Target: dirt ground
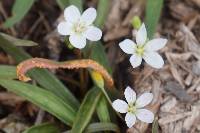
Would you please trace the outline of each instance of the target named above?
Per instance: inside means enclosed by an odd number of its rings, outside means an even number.
[[[157,70],[152,68],[144,63],[140,68],[133,69],[128,61],[129,57],[120,50],[118,43],[125,38],[135,38],[134,30],[132,28],[130,22],[133,16],[138,15],[144,20],[145,6],[143,1],[135,0],[111,0],[110,11],[103,30],[104,34],[102,39],[106,48],[107,55],[114,72],[114,77],[117,89],[123,94],[124,89],[128,85],[135,89],[139,93],[151,90],[154,95],[153,103],[148,107],[156,113],[159,126],[159,131],[163,133],[196,133],[200,132],[200,42],[200,0],[165,0],[163,10],[155,36],[168,38],[168,42],[166,47],[160,51],[165,61],[165,66],[161,69]],[[0,31],[19,38],[29,39],[41,44],[38,46],[26,49],[33,57],[42,57],[57,60],[67,60],[79,57],[79,51],[68,49],[56,31],[57,23],[63,19],[62,12],[53,0],[43,0],[36,2],[30,11],[22,21],[10,29],[4,29],[0,27]],[[13,94],[1,89],[0,92],[0,129],[6,130],[9,133],[16,133],[25,128],[43,120],[40,119],[45,119],[49,121],[53,121],[53,117],[21,98]],[[72,80],[77,75],[67,71],[58,71],[57,75],[62,81],[70,86],[70,88],[79,87],[79,82]],[[1,2],[0,9],[0,25],[9,16],[13,0],[7,0]],[[136,127],[126,130],[130,133],[141,132],[150,132],[151,125],[141,123],[137,123]],[[2,51],[0,51],[0,64],[15,64],[13,59]],[[87,0],[84,7],[92,6],[96,7],[97,0]]]

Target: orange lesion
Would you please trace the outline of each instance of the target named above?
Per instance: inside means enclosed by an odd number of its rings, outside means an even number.
[[[32,79],[30,78],[25,75],[30,69],[37,68],[41,68],[56,69],[60,68],[67,69],[73,69],[88,68],[92,69],[95,71],[99,72],[103,77],[106,83],[109,87],[112,87],[114,83],[112,78],[109,74],[105,69],[104,67],[99,64],[95,61],[90,59],[86,59],[74,60],[62,62],[58,62],[51,60],[40,58],[31,58],[33,59],[29,59],[22,62],[17,66],[17,75],[19,79],[20,80],[26,82]]]

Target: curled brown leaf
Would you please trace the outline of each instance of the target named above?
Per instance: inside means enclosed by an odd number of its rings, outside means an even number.
[[[26,82],[32,79],[30,78],[25,75],[30,69],[37,68],[41,68],[56,69],[60,68],[67,69],[74,69],[85,68],[89,68],[94,70],[100,73],[103,77],[106,83],[109,87],[112,87],[114,83],[112,78],[109,74],[105,69],[104,67],[99,64],[95,61],[90,59],[70,60],[71,61],[57,62],[52,60],[40,58],[33,58],[26,60],[20,63],[17,67],[17,75],[19,79],[20,80]]]

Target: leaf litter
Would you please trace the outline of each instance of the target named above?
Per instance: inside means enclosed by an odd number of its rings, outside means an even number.
[[[153,69],[145,64],[141,67],[133,70],[127,60],[129,58],[118,48],[118,43],[125,37],[134,38],[132,35],[132,27],[130,23],[133,16],[140,16],[143,20],[144,16],[144,3],[133,0],[112,0],[109,13],[104,30],[105,34],[103,38],[109,60],[111,60],[111,65],[114,66],[114,79],[117,80],[116,86],[117,86],[121,89],[126,87],[127,83],[139,93],[147,91],[151,91],[154,95],[153,103],[148,108],[156,113],[158,120],[159,132],[168,133],[170,132],[177,133],[185,132],[192,133],[200,132],[200,72],[200,33],[198,32],[200,28],[200,19],[199,12],[200,2],[197,0],[183,0],[185,1],[177,0],[167,0],[164,4],[163,11],[155,36],[159,37],[164,36],[168,36],[169,41],[166,47],[160,52],[165,58],[165,66],[160,70]],[[34,55],[38,55],[43,57],[48,56],[56,60],[60,59],[63,60],[67,58],[74,58],[71,53],[72,52],[66,51],[70,53],[69,57],[63,57],[63,52],[60,42],[63,42],[55,31],[56,27],[54,22],[47,17],[40,21],[35,30],[33,27],[32,36],[27,36],[27,39],[35,40],[40,43],[48,42],[51,45],[46,46],[42,45],[30,51]],[[137,123],[135,127],[126,131],[132,133],[137,131],[140,132],[146,132],[150,131],[150,124]],[[18,35],[15,34],[19,32],[19,25],[10,30],[0,29],[7,33],[10,33],[15,36],[22,36],[26,35],[26,31],[22,30]],[[13,64],[13,60],[9,56],[5,56],[5,54],[1,54],[0,62]],[[32,26],[24,21],[34,18],[30,15],[23,20],[20,25],[25,29]],[[36,49],[41,51],[47,46],[49,50],[49,53],[39,52],[41,53],[33,53]],[[62,21],[62,14],[59,18],[54,17],[54,21],[57,19],[56,23]],[[19,99],[16,97],[12,97],[19,100],[16,102],[23,102],[23,99]],[[41,35],[37,35],[36,30],[41,31]],[[38,36],[46,36],[44,40]],[[80,53],[75,52],[75,56]],[[57,75],[61,75],[61,70]],[[66,76],[70,78],[73,77],[73,73],[72,76]],[[54,39],[48,40],[53,36]],[[124,78],[118,78],[119,75]],[[2,100],[5,102],[5,98],[0,100]],[[56,10],[54,9],[46,9],[49,10]],[[5,92],[0,92],[7,95]],[[45,14],[44,10],[41,12]],[[5,57],[6,59],[10,61],[5,61]],[[73,85],[73,83],[66,81]],[[49,29],[46,27],[52,27]]]

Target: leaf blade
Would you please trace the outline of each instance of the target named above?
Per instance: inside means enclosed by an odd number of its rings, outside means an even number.
[[[50,92],[43,89],[39,87],[17,81],[11,80],[6,80],[0,79],[0,85],[7,89],[24,98],[35,104],[46,111],[52,114],[62,121],[66,124],[68,125],[72,125],[76,113],[75,110],[68,105],[61,99],[57,96]],[[69,115],[66,115],[67,114]]]
[[[68,3],[68,0],[56,0],[57,3],[62,10],[66,9],[64,8],[67,7]]]
[[[44,123],[42,124],[33,126],[24,131],[23,133],[40,133],[38,132],[45,133],[60,133],[59,129],[53,124],[51,123]]]
[[[1,37],[2,36],[7,40],[13,42],[14,45],[17,46],[37,46],[38,44],[32,41],[19,39],[16,38],[6,34],[0,32]]]
[[[7,28],[11,27],[22,19],[23,19],[23,18],[27,13],[28,12],[35,1],[36,0],[16,0],[14,4],[12,9],[12,13],[13,15],[4,22],[3,26],[6,28]]]
[[[79,9],[82,13],[83,8],[83,6],[82,8],[83,4],[82,0],[69,0],[69,4],[72,5],[74,5],[79,8]]]
[[[92,44],[91,51],[90,59],[92,59],[96,61],[106,68],[106,69],[111,75],[112,71],[112,70],[109,64],[106,53],[105,54],[105,50],[101,42],[97,42],[94,44]]]
[[[17,79],[16,71],[16,67],[12,66],[4,65],[0,65],[0,79]]]
[[[112,123],[93,123],[89,125],[85,131],[85,133],[91,133],[104,131],[108,131],[119,132],[119,130],[118,126]]]
[[[108,14],[109,6],[109,2],[111,1],[107,0],[99,0],[98,3],[97,11],[98,15],[97,13],[97,19],[95,21],[95,25],[101,28],[103,28],[105,20],[106,20]]]
[[[71,132],[74,133],[82,133],[86,127],[88,123],[89,123],[93,113],[95,110],[97,104],[100,98],[101,94],[101,93],[100,89],[96,89],[94,88],[90,90],[89,90],[84,99],[78,111],[75,119],[73,124]]]
[[[66,103],[70,105],[76,110],[77,110],[79,106],[79,102],[69,90],[69,89],[62,84],[57,78],[57,77],[52,74],[52,73],[47,71],[47,70],[38,69],[34,69],[30,71],[30,77],[31,77],[37,81],[42,87],[48,90],[61,97]],[[0,46],[5,52],[9,54],[15,59],[17,63],[19,63],[24,60],[31,58],[31,56],[23,50],[13,45],[13,43],[7,40],[0,34]]]
[[[97,114],[101,122],[110,122],[111,121],[110,118],[108,107],[107,101],[105,97],[106,96],[101,96],[101,98],[98,103],[97,109],[95,110],[97,110]]]
[[[146,12],[145,21],[147,25],[148,38],[149,36],[150,40],[153,36],[155,32],[156,28],[157,25],[159,20],[163,4],[163,0],[147,0],[146,8]],[[153,16],[155,17],[152,17]]]
[[[155,119],[152,126],[152,133],[158,133],[159,132],[159,128],[158,121],[159,120]]]

